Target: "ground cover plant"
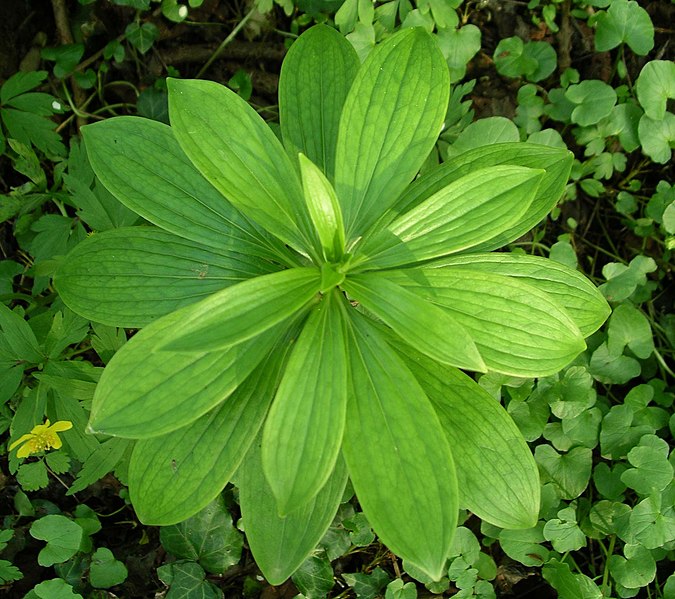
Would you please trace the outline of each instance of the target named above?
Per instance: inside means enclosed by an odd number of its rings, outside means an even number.
[[[94,23],[110,9],[102,3],[52,3],[60,40],[0,85],[3,241],[0,319],[1,415],[6,437],[0,577],[12,594],[33,597],[137,597],[300,596],[385,597],[448,596],[671,597],[675,587],[669,568],[675,537],[673,466],[671,263],[674,200],[668,175],[675,76],[656,23],[669,12],[664,3],[572,2],[480,7],[456,2],[258,2],[240,6],[122,1],[106,15],[119,29],[100,33]],[[241,48],[233,38],[279,39],[269,25],[286,34],[286,57],[253,47],[281,73],[277,90],[255,66],[227,62]],[[211,47],[171,48],[170,34],[202,29]],[[589,42],[598,60],[593,71],[574,51]],[[207,36],[226,17],[223,36]]]

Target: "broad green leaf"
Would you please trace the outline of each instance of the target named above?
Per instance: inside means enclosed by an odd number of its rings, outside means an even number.
[[[169,113],[173,132],[184,152],[205,178],[238,209],[254,221],[296,249],[306,252],[312,252],[311,229],[299,178],[280,142],[260,116],[238,94],[212,81],[168,79]]]
[[[0,351],[14,362],[25,361],[33,363],[38,363],[44,360],[45,356],[44,357],[37,340],[30,326],[23,317],[3,304],[0,304],[0,328],[3,334],[2,342],[7,348],[0,346]]]
[[[668,460],[669,447],[667,442],[654,435],[645,435],[640,439],[640,443],[628,452],[628,460],[633,467],[625,471],[621,477],[622,482],[639,493],[645,495],[665,489],[673,480],[673,467]]]
[[[436,43],[431,36],[420,28],[403,30],[393,35],[373,50],[360,69],[345,101],[339,127],[336,156],[335,187],[343,209],[348,242],[361,235],[395,202],[397,197],[414,177],[434,145],[446,112],[449,95],[449,81],[447,65]]]
[[[285,357],[293,345],[287,335],[226,401],[192,423],[169,434],[138,441],[134,448],[129,467],[129,492],[137,515],[145,525],[171,525],[186,519],[208,504],[223,488],[232,477],[259,431],[275,392]]]
[[[458,266],[476,271],[498,274],[524,281],[549,295],[554,301],[565,309],[572,318],[584,337],[593,333],[603,324],[610,312],[610,308],[606,301],[595,286],[579,272],[551,260],[534,256],[501,252],[461,255],[448,257],[432,263],[429,267],[447,267]]]
[[[161,318],[139,332],[117,352],[104,371],[94,396],[90,419],[90,427],[97,432],[138,439],[161,435],[178,429],[197,419],[227,398],[259,363],[276,340],[277,330],[273,329],[238,345],[222,350],[183,353],[185,352],[158,351],[184,322],[186,311],[193,308],[189,306]]]
[[[572,573],[568,564],[551,558],[544,566],[542,573],[543,577],[549,582],[558,593],[559,599],[603,599],[603,594],[600,588],[588,577],[582,574]]]
[[[279,514],[283,516],[305,504],[319,492],[333,471],[339,455],[345,423],[347,398],[347,360],[342,309],[339,304],[343,302],[342,296],[333,291],[310,314],[296,342],[264,426],[262,441],[262,464],[269,484],[276,498]]]
[[[318,301],[317,295],[321,287],[320,271],[313,268],[295,268],[263,276],[256,277],[220,291],[182,311],[181,325],[168,332],[164,344],[158,349],[167,350],[197,352],[222,349],[250,339],[298,313],[311,303]]]
[[[326,484],[316,496],[306,504],[291,512],[284,518],[279,517],[276,500],[262,470],[260,439],[253,444],[237,473],[237,481],[240,491],[240,503],[244,528],[248,543],[258,566],[269,583],[273,585],[280,585],[297,570],[318,544],[335,516],[347,482],[347,471],[341,459],[336,463],[336,467]]]
[[[535,450],[535,458],[546,478],[555,484],[562,499],[575,499],[584,491],[590,479],[592,464],[592,452],[590,448],[577,447],[562,455],[557,452],[549,445],[538,445]]]
[[[504,117],[495,116],[480,119],[470,124],[464,129],[461,132],[457,138],[450,146],[447,153],[448,157],[452,157],[472,149],[497,143],[510,143],[519,142],[520,136],[518,129],[512,120]]]
[[[301,151],[323,171],[328,179],[332,181],[335,168],[335,155],[340,117],[345,99],[360,65],[359,59],[351,44],[333,28],[323,25],[317,25],[304,32],[293,44],[283,61],[279,83],[279,109],[281,129],[285,147],[294,160]]]
[[[357,497],[372,527],[384,543],[399,556],[411,562],[436,581],[441,577],[456,525],[458,505],[458,494],[455,467],[448,440],[428,398],[411,372],[375,328],[369,325],[365,317],[353,311],[350,321],[350,364],[352,391],[349,399],[343,452]]]
[[[625,303],[615,307],[609,320],[607,335],[607,345],[610,355],[620,356],[627,346],[638,358],[647,359],[654,350],[654,342],[650,322],[642,312],[629,303]]]
[[[126,566],[121,561],[117,560],[111,551],[104,547],[100,547],[92,554],[89,575],[90,584],[95,588],[108,588],[120,584],[126,580],[128,573]]]
[[[170,127],[149,119],[134,117],[117,117],[83,127],[83,135],[92,167],[105,187],[126,206],[152,223],[174,234],[214,248],[231,249],[257,256],[272,257],[278,254],[268,247],[273,243],[251,225],[198,171],[188,159],[176,140]]]
[[[190,518],[172,526],[160,527],[160,540],[163,548],[177,558],[198,562],[206,571],[215,574],[222,574],[231,566],[239,562],[243,544],[242,535],[233,524],[232,517],[225,504],[223,497],[220,495],[196,514]]]
[[[376,235],[360,251],[366,256],[366,264],[381,268],[395,267],[443,256],[465,250],[489,240],[518,221],[529,208],[544,174],[543,170],[514,166],[496,166],[486,169],[479,169],[450,184],[395,220],[387,229]]]
[[[660,549],[675,540],[675,507],[668,500],[667,494],[653,493],[634,507],[630,514],[629,524],[631,533],[639,543],[649,549]]]
[[[672,146],[675,145],[675,115],[671,112],[666,112],[663,119],[659,120],[654,120],[645,114],[640,119],[638,126],[638,134],[642,147],[642,151],[655,162],[660,164],[664,164],[670,161],[672,153]]]
[[[340,204],[332,186],[321,170],[302,154],[299,154],[299,161],[304,192],[308,210],[321,244],[324,258],[330,262],[336,262],[340,260],[344,252],[345,240],[345,235]]]
[[[475,343],[488,369],[515,376],[528,377],[543,376],[555,373],[572,361],[586,347],[582,336],[576,325],[564,309],[544,292],[527,283],[515,278],[451,266],[453,267],[402,270],[388,272],[387,277],[409,290],[442,307],[466,330]]]
[[[617,100],[617,94],[611,86],[599,80],[585,80],[578,84],[569,86],[565,93],[565,98],[575,104],[571,117],[572,122],[584,127],[596,124],[606,117],[610,115]]]
[[[411,345],[426,355],[445,364],[484,372],[486,367],[477,347],[467,330],[454,318],[444,310],[390,280],[386,274],[374,273],[368,273],[361,275],[349,276],[341,286],[349,294],[350,298],[357,301],[384,322]]]
[[[61,578],[57,578],[45,581],[38,584],[24,597],[30,599],[82,599],[82,595],[74,592],[73,587]]]
[[[499,534],[499,543],[504,552],[511,558],[527,566],[540,566],[548,561],[549,550],[541,545],[545,540],[543,533],[543,528],[544,524],[540,522],[535,527],[521,530],[502,530]]]
[[[439,46],[445,58],[448,65],[451,83],[455,83],[461,81],[466,73],[467,66],[470,61],[480,49],[481,45],[481,32],[479,28],[472,24],[467,24],[461,27],[457,28],[453,26],[441,29],[437,33],[437,38]]]
[[[512,165],[545,170],[546,172],[529,207],[517,222],[507,229],[497,233],[489,240],[474,247],[472,251],[488,251],[499,248],[528,232],[547,215],[556,204],[565,188],[573,161],[573,156],[568,150],[527,143],[507,143],[481,147],[470,150],[442,164],[416,179],[397,201],[390,212],[392,221],[395,216],[408,212],[455,181],[480,169],[502,165]]]
[[[647,116],[655,120],[662,120],[665,116],[668,99],[675,98],[675,62],[663,60],[655,60],[647,63],[642,69],[636,83],[636,91],[637,97]]]
[[[624,552],[625,558],[616,554],[609,557],[608,562],[608,566],[614,580],[623,586],[629,589],[638,589],[647,585],[653,581],[656,575],[656,563],[650,551],[641,545],[638,544],[634,545],[624,545]]]
[[[641,56],[647,55],[654,45],[654,27],[646,10],[633,0],[613,0],[607,11],[601,11],[598,15],[596,21],[595,46],[596,52],[605,52],[625,43],[637,54]]]
[[[73,249],[57,271],[54,283],[64,303],[76,312],[91,320],[114,326],[136,328],[145,326],[154,320],[179,308],[196,302],[238,282],[278,270],[278,266],[254,257],[229,250],[207,247],[153,227],[134,227],[112,230],[91,236]]]
[[[491,524],[504,528],[528,528],[536,523],[539,507],[540,484],[538,470],[531,453],[520,431],[502,406],[469,377],[458,370],[444,367],[399,342],[393,344],[431,401],[450,443],[456,462],[460,504]]]
[[[42,548],[38,556],[38,563],[45,568],[66,561],[75,555],[79,549],[83,534],[82,528],[67,517],[60,515],[48,515],[33,522],[30,528],[30,535],[37,539],[47,541],[46,547]]]
[[[551,542],[554,550],[560,553],[564,553],[579,550],[587,544],[586,536],[578,526],[576,518],[575,508],[568,507],[561,510],[557,513],[557,518],[552,518],[547,521],[544,526],[543,533],[547,541]]]

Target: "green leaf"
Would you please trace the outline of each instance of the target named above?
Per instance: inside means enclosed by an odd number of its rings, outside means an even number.
[[[341,287],[354,299],[392,328],[401,338],[421,352],[442,363],[484,372],[486,368],[476,345],[464,327],[451,315],[439,307],[394,282],[389,274],[381,273],[365,273],[367,274],[349,276]]]
[[[606,384],[624,384],[639,375],[641,371],[640,363],[636,360],[630,357],[622,355],[617,355],[609,351],[608,343],[604,342],[593,352],[589,365],[589,370],[595,379]]]
[[[417,599],[417,592],[415,583],[413,582],[404,583],[404,581],[399,578],[388,584],[385,595],[385,599]]]
[[[42,582],[34,587],[26,597],[29,597],[32,592],[37,599],[82,599],[82,595],[74,592],[73,587],[68,584],[61,578],[57,578]]]
[[[259,276],[225,289],[181,310],[181,325],[167,332],[167,336],[159,350],[198,352],[223,349],[251,339],[301,311],[316,301],[320,286],[320,272],[314,268],[295,268],[263,276]]]
[[[557,518],[550,519],[545,523],[543,531],[544,536],[552,545],[555,551],[562,553],[579,550],[586,545],[586,536],[579,527],[576,520],[575,508],[570,507],[560,510],[557,514]]]
[[[322,599],[327,596],[335,583],[333,570],[329,560],[324,557],[316,556],[310,556],[293,575],[292,579],[294,584],[306,599]]]
[[[317,25],[304,32],[293,44],[283,61],[279,83],[279,115],[284,144],[290,156],[295,159],[300,151],[320,168],[329,180],[333,179],[338,128],[343,105],[360,64],[358,57],[351,44],[333,28],[323,25]]]
[[[634,540],[649,549],[660,549],[675,540],[675,507],[668,500],[667,491],[662,494],[654,493],[636,505],[630,513],[629,526],[631,534],[634,536]]]
[[[396,200],[399,195],[416,174],[432,148],[440,131],[447,107],[449,92],[448,68],[434,39],[420,28],[403,30],[395,34],[374,49],[360,69],[345,101],[339,128],[336,155],[335,188],[342,205],[348,241],[353,241],[365,232]]]
[[[601,285],[599,289],[608,300],[614,302],[619,302],[629,297],[640,287],[646,284],[647,280],[646,275],[657,270],[657,266],[653,258],[643,255],[639,255],[632,259],[629,265],[625,265],[620,263],[609,263],[604,266],[602,270],[602,274],[608,281]]]
[[[344,252],[345,242],[345,234],[340,205],[334,189],[321,170],[302,154],[298,154],[305,198],[311,219],[318,234],[325,259],[329,262],[336,262],[340,260]]]
[[[603,599],[603,594],[600,588],[588,577],[582,574],[572,573],[568,564],[551,558],[544,566],[542,572],[543,577],[549,582],[558,593],[559,599]]]
[[[637,97],[640,103],[648,117],[655,120],[664,120],[667,107],[667,100],[675,97],[675,65],[672,61],[660,60],[654,60],[647,63],[642,69],[635,84]]]
[[[585,127],[596,124],[604,118],[610,115],[617,100],[617,95],[614,89],[609,85],[599,80],[585,80],[580,83],[575,85],[570,85],[565,92],[565,98],[576,105],[573,110],[571,116],[572,122]]]
[[[367,267],[373,265],[379,268],[394,267],[443,256],[465,250],[489,240],[517,222],[526,211],[534,198],[543,176],[544,171],[516,166],[496,166],[486,169],[479,169],[450,184],[398,218],[356,252],[365,254]]]
[[[16,97],[35,88],[46,79],[48,75],[47,71],[42,70],[40,71],[19,71],[8,78],[0,87],[0,103],[4,104],[8,103],[11,99]]]
[[[608,10],[599,12],[596,21],[595,46],[597,52],[605,52],[625,43],[637,54],[641,56],[647,55],[654,46],[654,28],[648,13],[633,0],[612,0]]]
[[[640,443],[628,452],[628,460],[633,467],[625,471],[621,477],[622,482],[639,493],[645,495],[664,490],[673,479],[673,467],[668,460],[669,447],[667,442],[654,435],[645,435],[640,439]]]
[[[283,516],[305,504],[322,489],[334,469],[338,458],[345,424],[347,397],[347,365],[342,308],[339,304],[344,301],[336,292],[327,296],[312,312],[306,322],[292,352],[265,424],[262,440],[262,464],[269,484],[276,498],[279,514]]]
[[[609,557],[608,564],[610,571],[614,580],[623,586],[630,589],[636,589],[646,586],[654,580],[656,573],[656,563],[650,551],[641,545],[625,545],[624,550],[625,558],[618,555],[613,555]]]
[[[14,361],[23,361],[31,363],[38,363],[43,361],[44,357],[37,340],[30,326],[22,316],[15,311],[10,310],[6,305],[0,303],[0,328],[3,334],[3,344],[6,345],[8,356]]]
[[[562,499],[574,499],[580,495],[587,486],[590,479],[592,464],[592,452],[589,448],[577,447],[562,455],[557,452],[549,445],[538,445],[535,450],[535,458],[546,478],[555,484]]]
[[[369,574],[359,573],[343,573],[342,576],[345,581],[353,590],[356,595],[357,599],[376,599],[382,596],[381,592],[385,587],[389,581],[389,577],[386,572],[378,566]]]
[[[458,495],[454,463],[448,440],[434,411],[422,388],[402,361],[387,344],[378,331],[361,315],[352,311],[350,322],[350,362],[352,390],[349,401],[343,450],[352,483],[365,514],[378,536],[397,555],[411,562],[435,580],[441,577],[456,525],[458,502]],[[424,435],[417,434],[424,429]]]
[[[537,68],[537,63],[535,59],[524,52],[525,44],[520,37],[515,36],[506,38],[500,40],[493,54],[493,60],[498,71],[501,75],[509,77],[517,77],[531,73],[534,73]]]
[[[126,206],[152,223],[183,238],[214,248],[232,250],[255,256],[274,257],[275,253],[270,250],[270,241],[256,229],[202,177],[182,151],[170,127],[144,118],[130,117],[117,117],[84,127],[82,131],[91,165],[103,184]]]
[[[165,599],[223,599],[223,592],[216,586],[204,579],[206,575],[203,568],[198,564],[194,562],[173,562],[175,563],[165,564],[157,569],[157,574],[161,581],[170,587]]]
[[[464,129],[461,132],[457,138],[448,149],[447,157],[452,157],[474,148],[491,145],[497,143],[509,143],[519,142],[520,138],[517,126],[511,120],[504,117],[495,116],[480,119],[470,124]]]
[[[186,519],[207,505],[223,488],[238,467],[259,431],[278,384],[279,374],[287,354],[293,346],[295,331],[291,330],[285,339],[280,342],[226,401],[191,424],[169,434],[138,441],[134,448],[129,467],[129,487],[131,499],[139,519],[148,525],[171,525]]]
[[[192,517],[177,524],[160,528],[160,540],[164,549],[178,558],[195,561],[199,563],[206,571],[215,574],[222,574],[231,566],[239,562],[243,545],[242,534],[233,526],[232,517],[226,507],[223,497],[219,495],[209,504]]]
[[[106,548],[99,548],[92,554],[89,575],[90,584],[95,588],[109,588],[120,584],[126,580],[128,573],[126,566],[121,561],[117,560],[111,551]]]
[[[113,358],[105,370],[95,393],[90,418],[90,427],[97,431],[132,438],[146,438],[168,433],[192,422],[226,399],[259,363],[274,343],[278,333],[273,330],[235,346],[212,352],[172,352],[159,350],[183,323],[185,310],[192,310],[190,306],[159,319],[135,335]]]
[[[30,462],[22,464],[18,469],[16,475],[17,481],[25,491],[35,491],[47,487],[49,483],[48,475],[45,463],[41,460],[36,462]]]
[[[626,346],[639,358],[646,359],[654,352],[654,345],[651,327],[645,315],[627,302],[616,307],[611,315],[607,334],[608,338],[608,350],[611,355],[618,356],[622,354]]]
[[[515,278],[451,266],[443,268],[432,268],[391,271],[387,276],[398,284],[445,309],[469,334],[489,369],[506,374],[523,377],[548,375],[556,372],[565,366],[586,347],[580,332],[565,310],[545,293]]]
[[[439,30],[437,34],[438,43],[448,65],[451,83],[456,83],[465,77],[467,65],[470,61],[480,49],[481,45],[481,32],[479,28],[472,24],[468,24],[458,28],[454,26]]]
[[[0,559],[0,583],[4,585],[23,578],[23,573],[15,566],[8,560]]]
[[[54,564],[65,562],[76,554],[79,549],[83,534],[82,528],[76,523],[62,515],[48,515],[32,523],[30,530],[31,536],[37,539],[46,541],[47,545],[41,550],[38,556],[38,563],[45,568]]]
[[[244,528],[248,543],[258,566],[269,583],[273,585],[280,585],[297,570],[314,549],[332,522],[345,489],[348,474],[342,460],[338,460],[335,470],[325,485],[314,499],[290,513],[284,518],[279,518],[276,500],[267,482],[262,469],[260,445],[259,439],[252,446],[237,474],[237,480],[240,491],[240,503]]]
[[[610,307],[594,285],[582,274],[563,265],[540,257],[503,252],[498,253],[474,253],[449,257],[434,262],[429,266],[448,267],[456,265],[476,271],[485,272],[508,276],[525,282],[546,293],[570,315],[584,337],[593,333],[604,323],[610,312]]]
[[[640,119],[638,126],[638,134],[643,152],[655,162],[662,164],[669,162],[672,153],[671,149],[675,142],[675,114],[666,111],[662,120],[656,120],[652,119],[645,114]]]
[[[134,227],[113,230],[91,236],[72,250],[60,266],[54,278],[54,283],[63,301],[73,310],[91,320],[114,326],[139,328],[177,309],[194,303],[236,283],[278,270],[278,266],[248,255],[225,249],[218,249],[187,240],[154,227]]]
[[[300,181],[291,162],[278,139],[254,109],[234,92],[221,85],[209,81],[168,79],[169,111],[173,132],[184,152],[206,179],[228,199],[238,210],[294,248],[307,252],[313,249],[310,220],[305,204]]]
[[[512,165],[547,171],[537,190],[532,203],[519,220],[507,229],[497,233],[487,241],[473,248],[473,251],[489,251],[501,247],[528,232],[550,212],[564,191],[573,161],[573,155],[566,150],[527,143],[513,143],[479,147],[468,151],[442,164],[416,179],[399,198],[390,212],[392,221],[397,214],[404,214],[420,204],[452,183],[480,169],[503,165]]]
[[[541,522],[535,527],[522,530],[502,530],[499,534],[499,542],[501,547],[509,557],[527,566],[533,567],[540,566],[548,561],[549,551],[540,544],[544,542],[543,529],[544,524]]]
[[[455,369],[443,367],[399,342],[393,345],[431,401],[450,443],[456,462],[460,504],[486,521],[503,528],[527,528],[536,523],[539,507],[539,475],[533,457],[516,425],[503,408],[468,376]]]
[[[147,22],[141,24],[137,22],[133,22],[128,25],[125,30],[125,34],[127,39],[131,45],[143,54],[147,53],[159,37],[159,30],[154,24]]]
[[[640,439],[643,435],[655,432],[649,425],[634,423],[634,413],[629,405],[621,404],[612,407],[603,420],[600,436],[601,454],[605,457],[610,457],[615,460],[624,457],[632,448],[638,444]]]

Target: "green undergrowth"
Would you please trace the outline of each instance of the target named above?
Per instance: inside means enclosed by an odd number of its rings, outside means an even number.
[[[257,0],[233,10],[222,40],[232,31],[255,39],[280,40],[288,47],[313,24],[327,24],[346,38],[361,62],[402,28],[421,27],[437,45],[448,67],[449,97],[440,135],[419,170],[421,178],[437,166],[478,154],[496,144],[538,144],[574,153],[570,175],[551,214],[505,247],[517,257],[545,258],[588,276],[613,311],[604,324],[586,339],[586,348],[561,370],[534,379],[486,367],[471,375],[483,392],[504,408],[528,444],[540,475],[541,503],[528,528],[501,528],[461,508],[447,558],[434,578],[413,560],[397,558],[377,537],[349,481],[333,490],[336,515],[316,546],[285,583],[285,596],[406,599],[429,595],[488,598],[523,594],[564,599],[675,598],[675,517],[673,384],[675,321],[672,311],[672,253],[675,246],[675,195],[668,169],[675,140],[675,65],[666,58],[665,39],[657,25],[669,7],[652,2],[650,13],[633,0],[535,0],[516,9],[522,26],[515,35],[494,40],[490,8],[456,0],[274,0]],[[167,27],[201,27],[210,16],[200,1],[117,0],[120,31],[92,38],[86,34],[103,0],[81,1],[73,10],[74,43],[43,48],[38,70],[16,72],[0,85],[0,135],[2,254],[0,262],[0,425],[3,436],[2,489],[4,513],[0,535],[0,584],[15,596],[45,599],[119,597],[260,597],[269,586],[250,554],[264,543],[246,537],[247,469],[243,468],[214,500],[188,519],[147,527],[133,494],[134,482],[134,438],[93,433],[88,425],[97,386],[107,365],[146,322],[132,318],[116,327],[103,317],[90,319],[73,311],[72,289],[58,295],[66,257],[131,228],[149,223],[117,198],[94,153],[96,125],[85,145],[75,126],[130,114],[169,123],[167,79],[193,78],[199,73],[164,65],[160,76],[149,72],[145,61],[167,43],[159,33]],[[344,289],[354,298],[364,291],[343,282],[348,263],[334,210],[324,205],[315,250],[324,253],[321,289]],[[257,92],[255,79],[243,67],[219,79],[265,118],[279,138],[285,137],[282,107]],[[476,118],[486,76],[510,94],[514,110]],[[121,103],[108,93],[121,71],[132,98]],[[589,47],[604,71],[593,70],[581,49]],[[306,526],[291,513],[281,525]],[[373,527],[382,529],[378,511],[370,510]],[[216,60],[201,63],[207,80]],[[275,271],[261,261],[256,275]],[[277,247],[279,260],[296,258]],[[124,376],[102,386],[123,385]],[[264,459],[251,451],[247,460]]]

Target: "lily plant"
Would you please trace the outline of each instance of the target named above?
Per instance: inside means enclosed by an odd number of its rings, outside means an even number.
[[[64,258],[54,282],[66,305],[94,322],[140,330],[114,355],[102,374],[91,408],[91,431],[136,440],[129,468],[130,498],[142,523],[166,526],[188,518],[212,501],[230,480],[237,483],[245,533],[259,567],[271,583],[280,584],[300,566],[326,532],[343,498],[348,478],[373,529],[393,552],[432,578],[442,576],[461,507],[502,528],[529,528],[538,520],[540,486],[536,464],[520,432],[503,407],[462,370],[533,378],[558,372],[585,349],[584,337],[599,329],[610,310],[592,283],[574,270],[544,258],[494,251],[520,237],[545,217],[562,194],[573,160],[568,151],[519,142],[478,147],[419,174],[443,127],[450,89],[447,65],[433,38],[421,29],[404,29],[377,46],[361,65],[350,43],[329,26],[314,26],[293,43],[282,67],[279,92],[280,137],[240,96],[213,81],[169,79],[170,126],[138,117],[115,117],[82,129],[89,158],[97,177],[118,200],[148,222],[93,234]]]

